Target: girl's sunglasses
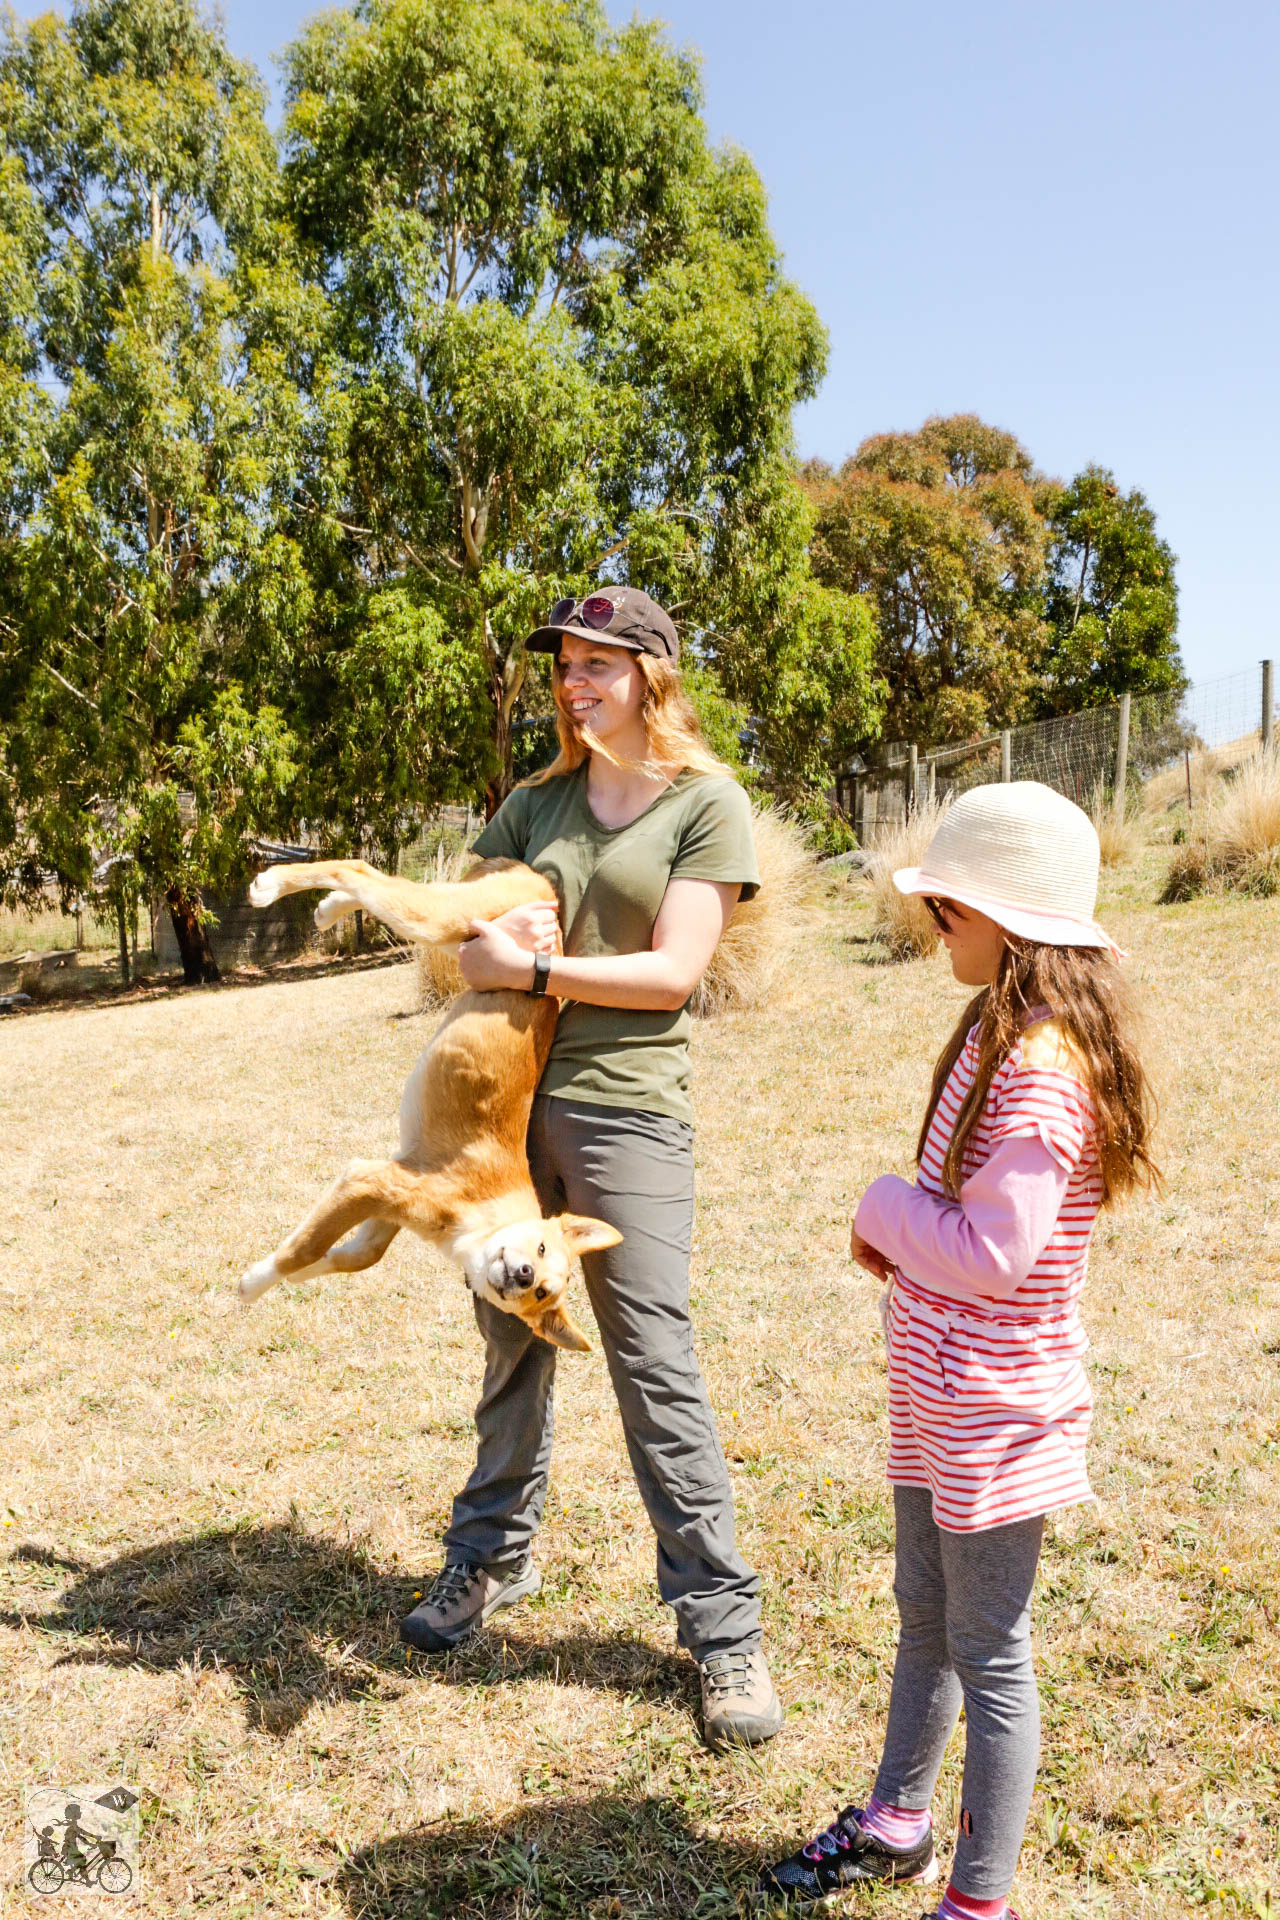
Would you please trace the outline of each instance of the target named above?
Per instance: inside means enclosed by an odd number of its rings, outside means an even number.
[[[954,913],[954,904],[946,899],[922,895],[924,905],[937,928],[944,933],[951,931],[951,922],[949,915]]]
[[[571,597],[558,601],[550,611],[547,624],[553,627],[567,626],[571,621],[577,621],[591,630],[600,633],[606,632],[619,608],[605,595],[590,595],[579,601]]]

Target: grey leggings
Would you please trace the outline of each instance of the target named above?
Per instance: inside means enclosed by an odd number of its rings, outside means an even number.
[[[689,1314],[689,1260],[693,1210],[692,1129],[667,1116],[541,1097],[534,1104],[528,1139],[531,1172],[547,1215],[566,1209],[606,1220],[625,1236],[620,1246],[584,1258],[586,1285],[618,1404],[631,1465],[656,1537],[659,1593],[676,1612],[679,1641],[697,1657],[760,1645],[759,1580],[736,1552],[732,1489],[695,1351]],[[445,1543],[446,1558],[503,1570],[523,1563],[542,1518],[552,1444],[556,1350],[530,1333],[520,1320],[477,1299],[474,1312],[486,1341],[486,1372],[476,1416],[478,1447],[475,1469],[454,1505]]]
[[[980,1900],[1000,1900],[1010,1891],[1038,1765],[1040,1718],[1030,1639],[1030,1604],[1043,1533],[1043,1517],[964,1535],[941,1530],[934,1521],[929,1490],[895,1486],[896,1542],[895,1594],[901,1621],[885,1746],[875,1789],[882,1800],[914,1811],[928,1808],[945,1749],[963,1703],[967,1719],[960,1828],[951,1878],[960,1891]]]

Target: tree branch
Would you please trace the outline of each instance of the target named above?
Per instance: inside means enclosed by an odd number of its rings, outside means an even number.
[[[90,698],[74,685],[62,674],[46,660],[42,660],[39,664],[72,695],[95,712],[100,712],[98,705]]]

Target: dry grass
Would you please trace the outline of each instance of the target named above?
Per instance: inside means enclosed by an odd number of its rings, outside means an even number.
[[[1259,737],[1257,732],[1214,749],[1201,749],[1190,754],[1190,769],[1193,812],[1213,801],[1221,790],[1224,776],[1258,751]],[[1142,792],[1144,810],[1149,813],[1159,814],[1187,807],[1187,764],[1180,760],[1144,781]]]
[[[416,994],[415,1007],[418,1012],[437,1011],[450,1003],[462,989],[463,984],[457,961],[457,949],[453,947],[437,948],[415,945],[412,950]],[[433,860],[421,876],[423,883],[459,881],[475,861],[475,856],[465,847],[449,852],[443,844],[437,847]]]
[[[950,802],[946,798],[921,804],[908,819],[879,835],[870,848],[870,857],[864,873],[864,884],[872,905],[872,936],[896,959],[924,958],[932,954],[938,943],[937,930],[920,897],[900,895],[892,879],[895,870],[919,865]]]
[[[1208,808],[1188,827],[1186,843],[1175,854],[1166,880],[1164,898],[1171,901],[1184,900],[1199,891],[1223,886],[1248,894],[1268,896],[1280,891],[1280,746],[1258,752],[1235,766],[1233,777],[1221,782]]]
[[[1095,788],[1090,808],[1090,817],[1098,836],[1102,866],[1120,866],[1135,860],[1142,842],[1138,822],[1122,795],[1118,805],[1115,797],[1100,782]]]
[[[16,1019],[2,1030],[0,1300],[5,1316],[0,1738],[12,1844],[20,1784],[125,1772],[142,1794],[145,1915],[506,1920],[735,1916],[757,1866],[867,1788],[883,1730],[894,1629],[883,1362],[872,1288],[846,1266],[847,1218],[864,1183],[886,1168],[905,1171],[933,1056],[963,997],[941,962],[868,965],[871,911],[848,892],[829,909],[778,1003],[699,1025],[695,1040],[699,1198],[693,1273],[694,1325],[733,1475],[743,1549],[762,1573],[768,1646],[790,1713],[781,1738],[759,1755],[713,1759],[698,1744],[694,1677],[653,1590],[653,1542],[631,1481],[602,1356],[566,1357],[560,1368],[552,1488],[539,1549],[543,1594],[445,1663],[404,1659],[394,1622],[434,1567],[451,1496],[468,1471],[481,1352],[455,1276],[406,1240],[368,1277],[311,1281],[241,1314],[232,1284],[347,1155],[385,1150],[403,1078],[431,1023],[405,1017],[411,970],[391,968]],[[1044,1759],[1015,1894],[1022,1912],[1051,1920],[1187,1920],[1206,1911],[1257,1917],[1277,1902],[1276,1518],[1280,1481],[1280,1168],[1273,1153],[1280,902],[1220,897],[1157,910],[1158,856],[1105,878],[1100,914],[1124,945],[1151,1018],[1168,1192],[1101,1225],[1086,1302],[1096,1413],[1091,1462],[1100,1504],[1051,1524],[1034,1618],[1045,1705]],[[941,1835],[955,1829],[960,1740],[934,1802]],[[0,1867],[7,1914],[35,1913],[10,1848]],[[913,1920],[921,1901],[885,1894],[855,1911]]]
[[[753,900],[739,903],[693,999],[693,1013],[703,1016],[761,1006],[774,995],[792,967],[799,943],[812,917],[818,867],[799,826],[782,811],[753,804],[753,829],[761,886]]]

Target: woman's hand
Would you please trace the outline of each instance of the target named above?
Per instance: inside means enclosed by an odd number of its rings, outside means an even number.
[[[863,1240],[854,1225],[851,1229],[850,1250],[851,1256],[855,1263],[869,1273],[882,1285],[889,1285],[894,1276],[894,1267],[883,1254]]]
[[[553,902],[532,902],[509,910],[488,924],[503,930],[526,952],[554,954],[559,951],[559,930],[558,909]]]
[[[470,925],[470,938],[460,946],[458,954],[459,969],[468,988],[483,991],[510,989],[528,991],[532,983],[531,949],[518,943],[501,923],[509,915],[493,921],[473,921]]]

